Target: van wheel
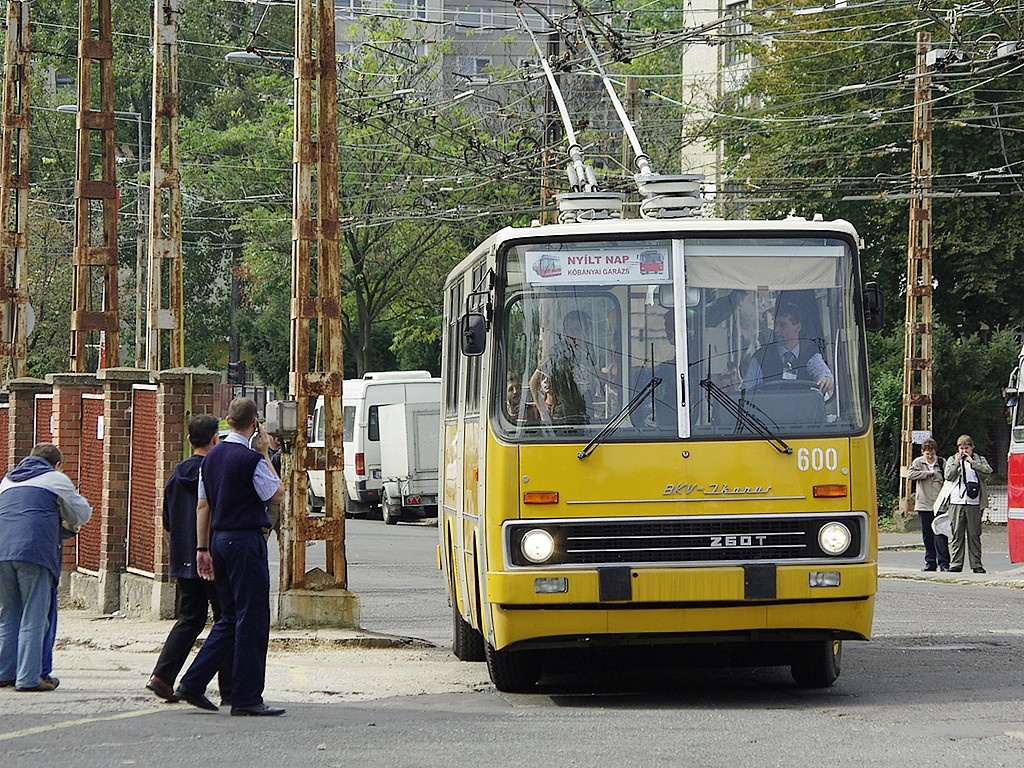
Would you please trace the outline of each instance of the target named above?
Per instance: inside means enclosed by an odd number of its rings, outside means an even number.
[[[495,650],[489,643],[485,643],[485,655],[490,678],[497,689],[504,692],[526,692],[533,688],[543,671],[541,651],[503,650]]]
[[[400,503],[396,504],[391,501],[386,495],[381,508],[383,520],[386,525],[397,525],[402,515],[402,508]]]
[[[842,641],[832,639],[799,644],[791,664],[791,673],[798,686],[802,688],[826,688],[831,686],[839,676],[841,669]]]
[[[311,489],[307,488],[307,515],[310,516],[322,514],[323,510],[324,500],[316,496]]]
[[[484,639],[481,633],[471,626],[461,615],[457,605],[453,605],[453,642],[452,647],[453,655],[460,660],[471,662],[485,661]]]

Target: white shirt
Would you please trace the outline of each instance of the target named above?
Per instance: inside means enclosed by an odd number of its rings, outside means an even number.
[[[966,492],[966,483],[971,482],[980,483],[980,480],[970,461],[964,460],[962,463],[962,469],[961,476],[953,483],[953,489],[950,494],[950,504],[979,506],[980,502],[980,494],[976,497],[972,499],[967,497]],[[958,460],[954,456],[954,460]]]

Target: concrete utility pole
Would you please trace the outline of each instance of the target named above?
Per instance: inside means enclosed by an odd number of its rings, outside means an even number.
[[[29,122],[30,110],[29,87],[30,49],[29,0],[7,0],[7,34],[5,50],[3,104],[3,134],[0,152],[0,334],[0,356],[8,361],[2,373],[6,375],[8,364],[13,378],[25,377],[27,373],[28,252],[29,148]]]
[[[154,5],[153,48],[153,95],[150,162],[149,250],[146,364],[150,370],[184,367],[181,189],[180,185],[180,161],[178,149],[178,68],[177,33],[180,0],[156,0]]]
[[[542,152],[541,205],[540,224],[553,223],[557,218],[555,196],[559,190],[555,169],[559,164],[559,146],[562,139],[557,107],[552,87],[549,82],[546,87],[544,101],[544,144]],[[560,45],[559,32],[553,29],[549,34],[546,46],[546,57],[551,64],[559,55]]]
[[[113,50],[110,0],[80,0],[78,62],[76,177],[74,196],[75,230],[74,234],[70,366],[72,372],[83,373],[87,368],[87,348],[94,338],[99,346],[99,367],[117,367],[119,363],[117,208],[113,91]],[[94,134],[99,136],[99,178],[93,180],[91,158]],[[99,76],[99,109],[94,110],[91,103],[94,67]],[[92,38],[94,26],[98,31],[98,38]]]
[[[932,138],[930,91],[931,78],[926,59],[931,41],[930,33],[917,33],[914,118],[913,125],[912,164],[906,292],[904,383],[903,387],[900,477],[900,508],[904,521],[914,513],[911,497],[912,488],[906,474],[913,459],[914,444],[932,436],[932,240],[931,236],[932,210],[931,198],[932,184],[931,154]]]
[[[315,18],[312,0],[297,0],[294,77],[295,123],[293,157],[293,217],[290,396],[298,402],[299,430],[291,456],[292,468],[284,509],[285,521],[280,613],[281,623],[313,620],[319,623],[344,622],[354,598],[344,591],[347,586],[343,488],[342,355],[337,126],[337,83],[334,2],[317,1]],[[335,590],[301,595],[307,584],[305,557],[307,541],[326,541],[326,562]],[[314,452],[307,447],[305,421],[312,397],[324,396],[325,447]],[[309,469],[325,470],[325,518],[311,518],[306,515],[307,475]],[[314,322],[323,360],[310,359],[310,330]],[[315,215],[313,208],[314,175],[316,188]]]

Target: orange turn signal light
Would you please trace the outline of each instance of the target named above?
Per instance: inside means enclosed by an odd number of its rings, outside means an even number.
[[[840,484],[831,484],[829,485],[817,485],[813,486],[813,498],[838,498],[847,496],[847,486]]]
[[[528,491],[523,493],[523,504],[557,504],[559,500],[559,496],[558,492],[552,491]]]

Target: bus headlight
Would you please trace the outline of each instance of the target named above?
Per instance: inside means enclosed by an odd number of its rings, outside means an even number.
[[[542,529],[531,529],[523,535],[520,544],[522,554],[531,563],[540,564],[545,562],[551,558],[554,552],[554,540],[551,534]]]
[[[818,542],[821,549],[824,553],[831,555],[842,555],[849,547],[852,540],[852,536],[848,527],[842,523],[838,522],[829,522],[820,529],[818,536]]]

